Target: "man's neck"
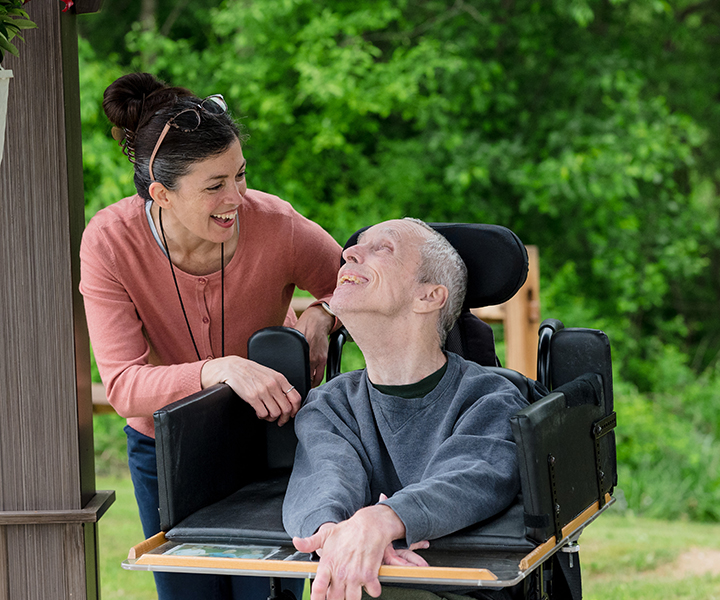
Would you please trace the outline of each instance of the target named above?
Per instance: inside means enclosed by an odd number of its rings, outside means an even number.
[[[418,382],[441,368],[447,360],[439,345],[437,335],[434,329],[412,327],[395,319],[390,323],[383,323],[383,319],[374,318],[371,323],[353,323],[349,330],[354,340],[360,348],[365,358],[369,378],[372,383],[380,385],[408,385]]]

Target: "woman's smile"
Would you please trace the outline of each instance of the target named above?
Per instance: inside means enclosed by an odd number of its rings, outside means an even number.
[[[235,223],[237,216],[237,209],[235,209],[230,212],[226,213],[220,213],[212,214],[211,217],[220,227],[225,228],[231,228]]]

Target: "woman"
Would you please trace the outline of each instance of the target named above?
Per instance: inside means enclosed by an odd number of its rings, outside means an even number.
[[[186,89],[166,86],[147,73],[124,75],[107,88],[102,105],[125,152],[134,165],[137,194],[99,211],[86,227],[81,246],[81,288],[96,361],[111,404],[127,421],[129,465],[146,538],[159,532],[157,478],[152,414],[159,408],[222,381],[253,407],[258,418],[285,424],[298,411],[301,398],[282,375],[245,358],[248,337],[262,327],[285,324],[296,328],[308,338],[314,385],[321,381],[327,354],[327,337],[336,321],[323,304],[332,294],[340,258],[340,247],[326,232],[294,211],[290,205],[274,196],[246,188],[246,165],[238,129],[228,114],[222,95],[199,100]],[[155,574],[160,598],[229,598],[231,586],[237,598],[268,598],[268,580],[253,578],[225,578],[203,575]],[[295,286],[309,290],[318,300],[297,319],[289,305]]]

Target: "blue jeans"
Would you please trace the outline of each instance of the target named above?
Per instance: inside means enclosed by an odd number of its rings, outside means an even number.
[[[154,572],[155,581],[159,600],[267,600],[270,594],[270,584],[268,578],[176,573],[168,573]],[[155,440],[138,432],[129,426],[125,426],[124,430],[127,436],[128,461],[143,530],[146,539],[160,532],[158,487],[155,444]],[[281,588],[293,592],[299,600],[302,596],[304,579],[284,579]]]

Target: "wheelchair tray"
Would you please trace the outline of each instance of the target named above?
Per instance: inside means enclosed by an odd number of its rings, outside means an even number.
[[[435,550],[431,548],[419,552],[431,566],[426,567],[385,565],[380,568],[379,579],[385,583],[398,583],[500,588],[513,586],[525,578],[535,569],[571,541],[575,541],[586,527],[615,502],[609,494],[602,509],[596,501],[562,530],[563,537],[559,542],[553,537],[527,554],[518,551],[502,552],[482,550]],[[128,559],[122,562],[123,568],[131,570],[294,578],[314,578],[318,564],[310,555],[298,552],[289,544],[242,544],[232,545],[224,544],[175,542],[167,540],[164,533],[160,533],[132,548]]]

